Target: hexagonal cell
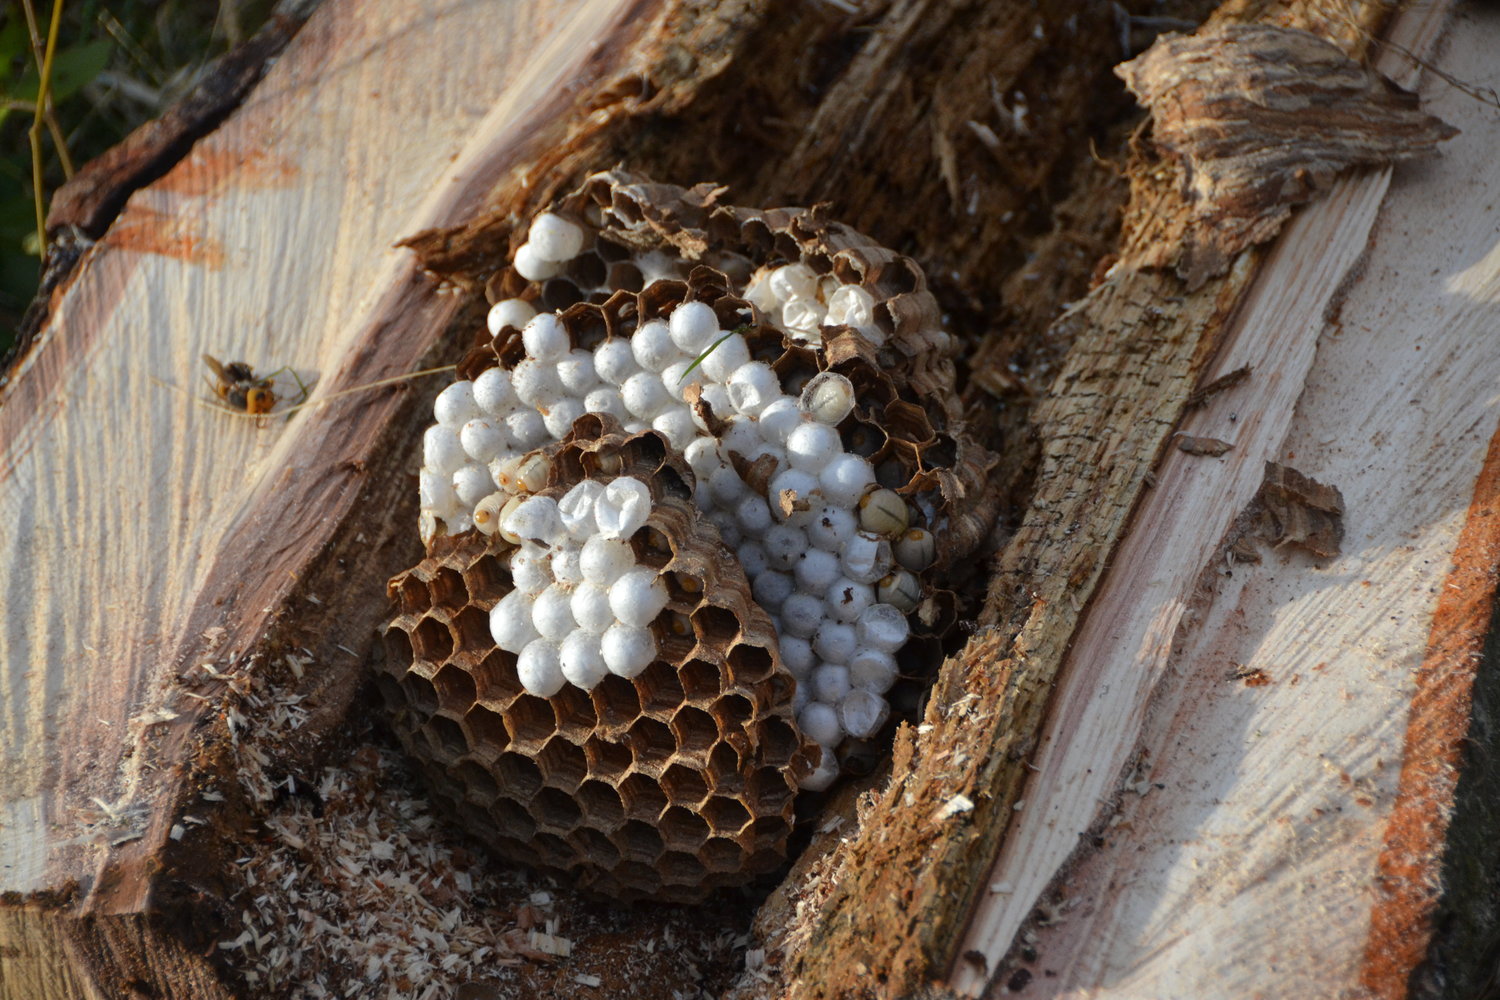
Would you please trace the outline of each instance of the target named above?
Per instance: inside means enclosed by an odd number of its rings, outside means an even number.
[[[584,743],[584,752],[588,761],[589,773],[594,777],[611,782],[619,780],[632,767],[633,757],[629,747],[624,745],[607,741],[596,736]]]
[[[620,795],[614,788],[600,780],[591,779],[584,782],[579,788],[577,796],[587,822],[599,830],[612,830],[624,821],[625,815],[624,805]]]
[[[640,698],[633,683],[627,679],[611,674],[603,679],[590,693],[598,725],[606,730],[614,730],[626,727],[641,714]]]
[[[659,660],[650,664],[642,674],[634,680],[643,713],[665,720],[669,718],[684,701],[684,691],[675,670],[669,663]]]
[[[615,841],[619,846],[624,857],[648,864],[657,860],[664,848],[662,836],[655,827],[644,822],[631,820],[622,827],[615,837]]]
[[[470,605],[454,613],[450,626],[456,647],[465,652],[477,653],[494,647],[494,642],[490,631],[488,613],[475,606]]]
[[[744,787],[744,779],[740,772],[741,760],[740,753],[731,745],[721,741],[711,749],[707,768],[708,778],[716,792],[727,794],[735,794]]]
[[[612,868],[619,862],[621,855],[619,848],[603,833],[595,829],[585,826],[573,831],[567,838],[571,846],[580,857],[587,859],[589,863],[604,869]]]
[[[782,841],[790,832],[790,824],[780,816],[762,816],[757,818],[751,823],[748,832],[754,844],[760,849],[769,848]]]
[[[704,865],[695,855],[679,851],[668,851],[662,857],[657,867],[661,872],[665,882],[689,885],[699,884],[707,873]]]
[[[516,654],[495,647],[476,665],[472,672],[476,687],[477,698],[506,704],[525,690],[519,682],[516,667],[517,659]]]
[[[772,676],[775,666],[771,653],[762,647],[742,642],[734,645],[725,656],[732,683],[749,686],[760,684]]]
[[[499,787],[493,775],[487,768],[472,760],[467,760],[460,763],[456,773],[465,786],[470,800],[481,805],[490,805],[499,793]]]
[[[442,754],[454,756],[466,753],[468,749],[467,741],[460,722],[446,714],[435,714],[426,723],[424,730],[434,750]]]
[[[420,614],[430,606],[430,594],[426,584],[411,574],[405,574],[392,583],[393,594],[402,614]]]
[[[510,739],[502,717],[499,713],[482,704],[476,704],[464,715],[463,724],[470,737],[470,743],[476,751],[483,752],[490,751],[497,752],[502,751],[508,746]]]
[[[773,758],[784,759],[793,755],[801,745],[802,739],[791,721],[780,716],[771,715],[763,718],[761,732],[762,745],[768,748],[768,752]]]
[[[709,871],[729,873],[739,871],[744,863],[745,851],[739,844],[732,840],[721,837],[710,837],[699,851],[699,856]]]
[[[417,713],[425,717],[436,711],[439,704],[437,692],[431,681],[417,673],[410,672],[400,682],[408,703]]]
[[[453,664],[446,664],[432,678],[441,707],[460,715],[474,704],[476,690],[474,681],[468,672]]]
[[[556,730],[556,718],[548,701],[530,695],[520,695],[503,713],[507,727],[516,743],[538,749]]]
[[[384,644],[386,655],[386,663],[395,669],[402,669],[415,659],[411,640],[403,626],[393,623],[383,634]]]
[[[766,767],[758,770],[748,779],[743,797],[751,808],[758,813],[779,813],[795,794],[784,773],[779,768]]]
[[[570,794],[555,788],[543,787],[532,800],[529,806],[531,812],[540,827],[561,831],[567,831],[573,829],[581,819],[581,809]]]
[[[684,705],[673,716],[670,726],[677,740],[680,753],[693,756],[706,762],[708,753],[718,737],[718,728],[714,718],[707,712],[695,707]]]
[[[700,810],[713,831],[731,834],[739,832],[751,818],[749,810],[740,802],[734,799],[721,796],[715,796],[707,801]]]
[[[495,761],[494,770],[503,793],[521,802],[529,801],[542,785],[542,778],[540,770],[534,761],[518,753],[504,753]]]
[[[748,698],[737,694],[727,694],[714,703],[713,714],[717,718],[721,733],[727,736],[732,733],[743,732],[745,725],[754,717],[754,706]]]
[[[662,570],[675,554],[671,540],[661,531],[649,523],[636,531],[630,540],[638,562],[653,569]]]
[[[567,868],[570,862],[575,861],[572,851],[563,836],[549,832],[543,831],[535,834],[531,839],[531,845],[542,864],[560,868]]]
[[[718,666],[702,658],[695,658],[685,661],[677,672],[687,700],[711,700],[719,695],[723,687],[723,683]]]
[[[695,851],[705,840],[709,834],[709,825],[704,818],[680,806],[671,806],[662,815],[659,825],[662,837],[669,848],[686,851]]]
[[[709,605],[705,605],[696,609],[690,616],[699,643],[710,649],[722,649],[729,645],[740,632],[739,622],[733,614],[725,609]]]
[[[511,837],[521,841],[529,841],[536,835],[536,823],[526,810],[513,801],[502,799],[493,804],[489,811],[489,818],[497,835]]]
[[[643,717],[633,724],[626,735],[638,766],[654,771],[663,766],[676,749],[675,739],[667,725],[655,719]]]
[[[550,699],[555,714],[557,730],[575,743],[583,743],[597,726],[598,720],[590,693],[568,683]]]
[[[667,797],[657,781],[644,774],[636,773],[628,776],[619,786],[619,790],[626,815],[632,819],[654,824],[667,805]]]
[[[434,663],[442,662],[451,655],[453,648],[453,636],[446,623],[429,616],[421,619],[411,636],[415,657]]]
[[[673,764],[664,771],[660,780],[661,787],[666,793],[668,801],[676,805],[693,807],[700,803],[708,793],[708,786],[702,775],[696,769],[680,764]]]
[[[473,563],[463,572],[463,579],[471,598],[471,602],[478,605],[487,612],[512,586],[509,572],[503,567],[495,556],[486,553]]]
[[[587,762],[583,749],[559,736],[549,740],[536,757],[545,784],[570,793],[574,791],[587,775]]]
[[[702,600],[704,589],[704,581],[697,575],[683,571],[676,571],[663,574],[670,601],[688,606],[695,606]]]
[[[453,568],[441,567],[437,572],[429,584],[432,605],[452,609],[462,608],[468,601],[469,595],[461,575]]]

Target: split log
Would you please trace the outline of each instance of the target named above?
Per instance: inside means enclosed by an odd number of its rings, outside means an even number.
[[[1427,952],[1436,872],[1473,662],[1491,604],[1485,444],[1495,429],[1482,391],[1493,216],[1473,208],[1439,234],[1451,239],[1400,287],[1382,276],[1414,248],[1380,239],[1360,282],[1349,279],[1375,232],[1398,233],[1428,195],[1484,170],[1485,117],[1451,98],[1441,112],[1466,133],[1387,195],[1388,172],[1347,180],[1296,218],[1269,255],[1237,245],[1181,278],[1163,265],[1193,220],[1174,160],[1137,164],[1126,241],[1110,275],[1084,299],[1119,187],[1090,157],[1085,108],[1111,109],[1095,125],[1128,123],[1108,69],[1122,58],[1114,15],[1095,6],[901,2],[848,16],[832,5],[545,4],[448,10],[389,1],[321,6],[231,115],[114,215],[72,209],[78,265],[55,279],[38,335],[0,395],[0,492],[12,578],[0,648],[7,693],[0,791],[0,996],[227,996],[355,977],[406,989],[388,954],[312,950],[288,979],[287,924],[258,923],[268,855],[335,878],[366,859],[323,855],[296,789],[327,779],[323,807],[339,817],[340,771],[360,774],[373,826],[381,814],[369,733],[350,719],[390,574],[415,560],[413,452],[429,390],[416,383],[332,398],[337,392],[451,359],[478,319],[479,295],[467,276],[496,266],[518,221],[584,172],[620,160],[669,182],[725,181],[742,204],[832,202],[832,213],[923,260],[975,352],[971,414],[1012,448],[1001,480],[1027,501],[998,563],[975,638],[945,666],[922,726],[900,733],[894,763],[860,813],[831,821],[760,915],[767,946],[743,988],[810,996],[905,991],[938,979],[965,993],[995,985],[1109,993],[1342,991],[1395,995]],[[536,898],[444,844],[442,876],[482,881],[498,924],[447,889],[466,941],[488,941],[490,969],[459,953],[448,987],[516,961],[530,993],[562,992],[637,953],[616,939],[697,923],[713,934],[749,923],[744,903],[699,915],[637,914],[628,931],[576,936],[571,959],[543,917],[602,926],[586,903]],[[1325,563],[1254,540],[1253,505],[1269,457],[1339,489],[1347,512],[1342,554]],[[261,427],[192,402],[201,351],[318,378],[311,407]],[[1322,20],[1310,4],[1255,14],[1362,51],[1381,14],[1373,3]],[[1399,288],[1412,304],[1454,310],[1441,326],[1423,315],[1420,365],[1383,311]],[[1427,7],[1401,15],[1406,47],[1430,52],[1446,11]],[[1192,388],[1244,363],[1251,377],[1187,411]],[[1057,375],[1032,405],[1005,368],[1022,347],[1034,381]],[[1173,449],[1175,432],[1234,443],[1220,459]],[[660,974],[633,982],[616,968],[606,990],[643,996],[672,987]],[[1214,576],[1237,531],[1262,561]],[[1317,646],[1286,628],[1287,604],[1326,636]],[[1079,299],[1043,338],[1024,324]],[[395,241],[413,236],[422,264],[454,282],[439,287]],[[1305,926],[1334,904],[1344,919],[1316,937]],[[415,869],[399,875],[419,895],[443,882]],[[1496,19],[1469,11],[1475,54]],[[1177,880],[1197,866],[1226,874],[1217,886]],[[1422,574],[1420,560],[1460,566],[1440,583]],[[1289,967],[1280,927],[1302,934]],[[1041,459],[1015,442],[1029,420]],[[1171,911],[1145,938],[1139,914]],[[1455,47],[1453,73],[1482,77]],[[1374,641],[1387,668],[1357,658]],[[1342,335],[1323,315],[1342,301]]]

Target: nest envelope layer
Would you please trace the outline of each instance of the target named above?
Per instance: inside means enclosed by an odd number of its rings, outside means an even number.
[[[630,539],[639,561],[661,572],[671,600],[653,624],[659,656],[633,680],[610,675],[589,692],[569,684],[547,699],[525,692],[517,677],[515,654],[496,648],[487,614],[512,588],[504,539],[472,529],[430,535],[427,559],[390,582],[398,613],[385,630],[388,654],[378,683],[406,748],[420,761],[438,799],[474,834],[517,861],[571,873],[580,884],[615,898],[691,900],[773,870],[784,861],[796,790],[818,752],[796,729],[796,681],[779,660],[777,628],[753,598],[749,579],[711,521],[694,505],[694,473],[661,433],[624,431],[608,416],[585,414],[562,441],[537,448],[550,464],[543,494],[557,497],[581,480],[631,474],[650,485],[654,503],[649,523]],[[494,274],[486,289],[492,302],[519,298],[558,316],[575,351],[623,337],[689,301],[710,305],[724,329],[742,331],[753,360],[767,362],[790,393],[821,372],[836,372],[852,384],[856,403],[837,429],[847,451],[868,458],[879,486],[896,491],[937,542],[932,562],[912,576],[920,588],[909,605],[912,638],[899,653],[901,679],[887,697],[900,709],[913,705],[957,620],[957,599],[951,589],[989,529],[995,506],[983,487],[992,457],[964,435],[953,391],[952,342],[916,263],[806,209],[753,210],[717,204],[717,188],[681,189],[613,172],[594,176],[553,210],[585,231],[583,250],[545,281],[526,281],[513,267]],[[831,284],[861,287],[876,304],[867,326],[823,326],[816,337],[799,336],[750,300],[765,269],[798,262]],[[520,330],[508,327],[482,339],[458,367],[465,380],[496,366],[510,370],[527,357]],[[845,738],[837,751],[846,771],[859,768],[884,742]],[[734,454],[738,476],[762,493],[775,469]],[[689,400],[711,434],[720,419],[704,402]]]

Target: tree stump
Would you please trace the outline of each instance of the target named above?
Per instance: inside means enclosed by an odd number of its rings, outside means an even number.
[[[668,2],[431,6],[330,0],[306,16],[290,7],[193,101],[86,170],[54,204],[52,267],[30,339],[0,385],[0,544],[11,570],[0,637],[0,997],[409,995],[664,996],[694,987],[742,996],[1059,995],[1432,995],[1484,980],[1485,922],[1446,919],[1468,897],[1458,870],[1495,878],[1485,848],[1448,840],[1458,785],[1484,771],[1463,749],[1496,583],[1495,242],[1493,88],[1500,15],[1420,5],[1390,18],[1381,4],[1225,3],[1190,40],[1165,40],[1121,72],[1152,109],[1146,130],[1112,72],[1168,27],[1191,32],[1202,11],[1082,4]],[[693,907],[622,911],[496,862],[434,814],[369,713],[368,682],[388,576],[417,561],[415,456],[439,375],[364,387],[455,360],[483,320],[482,274],[501,265],[529,216],[589,172],[619,164],[670,183],[724,182],[740,205],[828,204],[830,214],[921,261],[966,353],[961,396],[970,425],[1004,456],[994,484],[1006,509],[966,643],[944,662],[922,717],[899,730],[889,766],[838,793],[807,826],[812,840],[780,884]],[[200,381],[203,353],[311,382],[308,402],[259,416],[230,414]],[[1424,95],[1422,110],[1363,71],[1362,61]]]

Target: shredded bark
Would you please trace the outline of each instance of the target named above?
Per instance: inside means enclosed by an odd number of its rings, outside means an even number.
[[[1145,53],[1115,70],[1152,115],[1155,146],[1175,159],[1184,196],[1193,207],[1177,240],[1156,240],[1154,266],[1173,266],[1191,289],[1226,271],[1234,253],[1273,237],[1289,217],[1292,205],[1312,200],[1348,168],[1381,165],[1431,153],[1437,143],[1458,133],[1455,128],[1420,110],[1418,97],[1356,62],[1335,45],[1306,31],[1266,25],[1223,25],[1192,36],[1164,35]]]

